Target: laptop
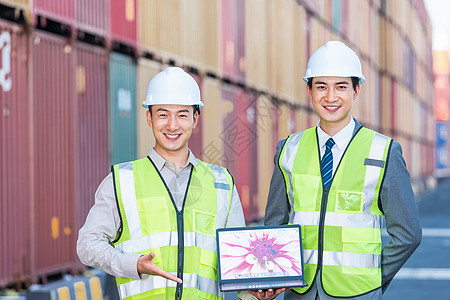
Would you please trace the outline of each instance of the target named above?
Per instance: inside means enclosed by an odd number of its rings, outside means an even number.
[[[284,225],[282,226],[266,226],[217,229],[217,247],[219,275],[219,284],[221,291],[253,290],[274,288],[272,289],[307,286],[304,276],[300,225]]]

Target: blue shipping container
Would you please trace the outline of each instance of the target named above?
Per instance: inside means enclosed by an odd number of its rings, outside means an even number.
[[[137,135],[136,102],[136,65],[132,58],[122,54],[112,53],[110,57],[110,147],[111,150],[110,157],[111,164],[119,163],[136,159],[137,153]]]

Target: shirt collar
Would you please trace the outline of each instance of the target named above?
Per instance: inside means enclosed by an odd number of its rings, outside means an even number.
[[[349,124],[348,124],[342,129],[332,137],[335,142],[335,145],[339,148],[337,149],[341,149],[348,143],[352,136],[354,131],[355,125],[355,120],[351,117]],[[321,129],[320,124],[320,120],[317,126],[317,129],[319,142],[319,146],[320,148],[325,147],[325,144],[327,141],[331,136],[330,136]]]
[[[167,161],[159,154],[154,150],[154,147],[152,147],[149,153],[149,156],[159,171],[161,171]],[[198,162],[192,152],[188,149],[189,154],[187,162],[185,166],[182,167],[186,167],[189,163],[193,165],[196,170],[198,163]]]

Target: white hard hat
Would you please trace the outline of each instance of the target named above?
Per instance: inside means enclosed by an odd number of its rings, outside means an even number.
[[[204,106],[200,96],[200,90],[194,78],[179,67],[168,67],[155,76],[154,76],[148,85],[146,92],[146,98],[142,105],[146,107],[153,105],[175,104],[176,105],[198,105],[199,109],[203,108]]]
[[[341,42],[337,41],[329,41],[319,48],[313,53],[308,62],[306,72],[303,78],[304,82],[308,82],[309,78],[326,76],[345,77],[359,77],[359,84],[361,84],[365,81],[365,77],[363,75],[360,60],[354,51]]]

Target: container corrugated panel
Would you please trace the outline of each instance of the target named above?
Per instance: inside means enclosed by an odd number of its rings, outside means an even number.
[[[246,64],[245,57],[245,1],[231,0],[229,1],[222,1],[221,6],[221,28],[222,34],[220,38],[221,48],[221,69],[223,72],[224,76],[232,78],[235,80],[244,81],[245,79]]]
[[[381,40],[379,29],[380,27],[380,17],[377,10],[370,6],[369,9],[369,19],[370,19],[369,23],[368,36],[364,38],[368,38],[368,44],[369,50],[368,54],[375,67],[379,66],[380,39]]]
[[[0,0],[0,4],[10,7],[16,8],[23,11],[25,17],[27,21],[31,21],[32,1],[33,0]]]
[[[246,7],[246,23],[245,27],[246,33],[246,57],[247,69],[246,79],[249,84],[260,87],[267,87],[268,74],[267,70],[268,56],[269,51],[268,44],[269,21],[267,17],[268,12],[266,3],[262,3],[258,0],[250,0],[245,1]]]
[[[190,150],[200,159],[201,159],[200,153],[201,155],[204,146],[203,143],[202,131],[203,123],[200,113],[200,117],[196,126],[192,131],[191,138],[190,136],[188,147],[189,145]],[[201,89],[202,85],[202,79],[201,77],[191,73],[190,74],[196,81],[200,89],[201,94],[202,93]]]
[[[274,82],[274,86],[280,97],[292,103],[295,102],[295,85],[298,84],[298,76],[295,74],[300,70],[296,70],[293,60],[297,53],[294,47],[294,40],[296,39],[294,33],[294,8],[296,3],[289,1],[276,2],[273,13],[273,22],[271,26],[274,28],[273,34],[274,34],[272,42],[273,42],[274,52],[275,55],[270,57],[273,67],[271,75]],[[278,59],[273,59],[275,56]]]
[[[416,137],[420,138],[422,136],[421,133],[424,121],[426,119],[426,115],[424,114],[423,109],[421,105],[421,103],[418,99],[414,99],[413,108],[413,113],[411,116],[413,120],[414,118],[413,125],[413,131]]]
[[[302,3],[304,6],[310,10],[314,11],[318,16],[323,17],[324,4],[324,0],[303,0]]]
[[[139,18],[138,22],[139,42],[141,51],[154,52],[165,59],[169,59],[179,58],[182,52],[181,44],[182,40],[181,34],[183,29],[181,25],[182,20],[180,10],[180,1],[176,0],[155,0],[151,1],[143,0],[138,0],[139,10]],[[188,22],[196,19],[189,15]]]
[[[222,101],[222,90],[220,81],[207,77],[202,80],[202,96],[205,107],[201,113],[202,122],[209,125],[202,127],[202,131],[203,149],[199,156],[204,161],[218,165],[226,166],[229,159],[225,156],[223,142],[219,135],[223,132],[224,129],[222,120],[226,117],[226,115],[232,111],[234,105],[229,101]]]
[[[331,0],[331,5],[329,5],[331,9],[331,22],[332,26],[335,30],[340,31],[341,29],[341,0]]]
[[[109,5],[110,1],[108,0],[76,0],[75,5],[76,25],[78,29],[101,36],[107,36],[109,29],[110,18],[109,9],[110,9]]]
[[[113,41],[123,43],[133,47],[137,47],[136,7],[136,0],[110,0],[110,36]]]
[[[146,117],[146,109],[141,105],[145,100],[146,90],[149,83],[154,76],[160,71],[162,66],[158,63],[141,57],[138,61],[137,82],[137,95],[138,95],[136,104],[137,120],[137,157],[140,158],[147,156],[151,147],[153,147],[155,143],[154,134],[153,136],[152,129],[148,125]]]
[[[27,89],[28,84],[27,49],[27,35],[20,27],[0,20],[0,57],[4,58],[0,66],[5,76],[0,81],[0,173],[0,216],[3,225],[0,230],[0,287],[17,280],[23,280],[30,276],[30,204],[29,200],[31,196],[30,185],[30,145],[29,141],[31,126],[29,114],[31,114]]]
[[[306,12],[304,8],[300,6],[296,5],[294,8],[294,54],[293,61],[294,67],[292,76],[294,80],[294,95],[297,104],[307,105],[308,101],[306,90],[306,86],[302,79],[306,70],[307,60],[307,43],[304,42],[307,40],[306,27]]]
[[[219,1],[199,0],[194,0],[190,1],[180,1],[182,20],[182,24],[181,28],[182,34],[180,35],[183,60],[185,65],[194,66],[206,71],[212,71],[217,72],[219,65],[219,24],[218,11]]]
[[[423,167],[423,163],[427,161],[427,158],[422,156],[423,157],[420,156],[420,145],[417,141],[413,140],[412,142],[411,140],[411,161],[412,163],[409,169],[410,175],[413,178],[419,178],[424,172],[422,171]],[[424,161],[422,162],[421,162],[421,157],[422,159]]]
[[[89,210],[94,203],[94,197],[97,187],[109,171],[109,138],[108,89],[108,59],[106,50],[102,48],[96,47],[81,43],[77,43],[76,48],[76,89],[75,128],[76,132],[75,137],[75,142],[74,165],[76,173],[75,180],[75,192],[76,226],[74,232],[76,234],[84,223]]]
[[[159,37],[159,41],[161,50],[169,52],[176,55],[182,53],[181,42],[181,35],[180,6],[180,1],[176,0],[161,0],[158,2],[160,10],[159,27],[160,32]]]
[[[257,100],[255,113],[257,125],[257,145],[258,153],[257,157],[258,163],[258,172],[252,173],[257,175],[258,183],[257,199],[256,201],[258,209],[258,213],[260,220],[264,217],[271,177],[273,169],[273,159],[274,155],[273,144],[273,136],[275,135],[272,129],[273,125],[273,122],[277,112],[270,99],[264,96],[260,96]]]
[[[139,14],[137,31],[138,35],[138,40],[141,51],[153,51],[159,48],[158,35],[159,34],[158,25],[159,12],[157,8],[157,1],[138,0],[138,8],[137,10]]]
[[[280,105],[278,106],[279,112],[279,121],[278,134],[278,138],[279,140],[287,138],[290,133],[290,125],[289,127],[291,115],[290,114],[290,107],[287,105]]]
[[[204,12],[204,17],[205,21],[204,24],[205,34],[203,47],[205,47],[206,51],[203,60],[205,64],[207,69],[212,69],[214,70],[219,68],[219,40],[220,42],[219,23],[218,24],[219,14],[218,9],[219,5],[218,2],[214,1],[203,0]]]
[[[344,37],[348,37],[349,35],[349,0],[341,0],[340,4],[341,10],[341,16],[340,18],[341,22],[341,26],[340,31]]]
[[[36,16],[40,16],[65,24],[70,25],[74,25],[75,19],[75,0],[32,0],[33,15],[36,19]]]
[[[370,5],[369,1],[357,1],[360,5],[360,9],[359,14],[358,13],[360,22],[359,29],[357,24],[355,28],[358,28],[358,37],[357,39],[359,43],[358,47],[359,47],[362,53],[367,55],[370,51],[370,39],[372,36],[370,29],[371,16],[370,11]]]
[[[223,120],[223,132],[218,135],[223,140],[224,152],[229,161],[222,166],[229,168],[234,178],[240,195],[245,217],[247,222],[255,221],[258,214],[254,196],[257,192],[257,177],[254,175],[257,170],[257,137],[256,120],[248,112],[254,109],[256,102],[251,100],[245,90],[230,85],[224,84],[222,87],[222,97],[231,103],[233,108],[230,112]]]
[[[389,135],[389,131],[392,126],[392,115],[391,102],[392,104],[391,84],[390,79],[386,75],[382,75],[381,79],[380,88],[381,86],[380,105],[381,128],[382,132]]]
[[[384,17],[380,17],[379,20],[379,25],[378,29],[379,33],[379,43],[385,46],[388,40],[388,24]],[[384,71],[386,70],[387,62],[387,52],[389,47],[379,47],[378,58],[378,65],[380,69],[380,71]]]
[[[418,64],[416,68],[416,88],[415,86],[416,92],[421,100],[422,101],[424,100],[426,96],[427,78],[424,67],[422,64]]]
[[[401,135],[394,135],[393,137],[395,141],[399,142],[402,148],[402,153],[406,163],[408,170],[411,170],[412,163],[411,152],[411,140]]]
[[[425,169],[425,175],[429,176],[429,175],[433,174],[435,170],[434,169],[435,153],[435,149],[432,145],[434,144],[424,144],[422,145],[423,149],[423,152],[421,152],[426,154],[424,154],[427,158],[427,162],[424,167]]]
[[[348,22],[348,26],[347,30],[348,34],[347,38],[358,47],[360,47],[361,46],[359,42],[360,31],[364,26],[365,25],[361,23],[360,17],[363,12],[361,9],[360,5],[362,1],[352,1],[348,7],[349,18]],[[353,50],[357,51],[357,48]]]
[[[131,57],[116,53],[110,53],[110,73],[109,77],[110,99],[110,154],[111,164],[133,160],[137,157],[137,144],[136,111],[136,66]]]
[[[33,162],[34,171],[33,175],[34,199],[32,207],[33,216],[32,248],[34,252],[32,256],[32,268],[37,276],[67,270],[73,268],[76,257],[75,250],[76,235],[74,207],[75,182],[74,161],[75,150],[74,139],[75,83],[74,73],[74,52],[70,44],[66,44],[66,39],[36,31],[32,35],[31,63],[32,67],[32,103],[31,108],[33,112],[32,116],[33,128],[32,136]]]
[[[323,6],[323,15],[322,17],[325,22],[332,25],[333,21],[333,1],[331,0],[322,0]]]
[[[310,47],[309,52],[310,50],[310,55],[316,50],[323,45],[326,41],[325,36],[324,37],[325,30],[323,26],[317,19],[311,17],[310,22]]]
[[[264,71],[266,79],[266,84],[267,88],[273,92],[277,89],[275,82],[273,74],[277,66],[276,65],[271,58],[276,56],[275,47],[276,27],[272,25],[275,23],[276,17],[275,19],[276,2],[272,0],[265,1],[266,21],[266,45],[262,46],[266,48],[266,61],[265,63],[266,71]],[[250,57],[253,54],[248,53]],[[258,20],[255,21],[258,22]]]
[[[301,110],[296,110],[296,132],[304,130],[308,128],[308,118],[309,112],[305,111],[307,110],[299,109]]]

